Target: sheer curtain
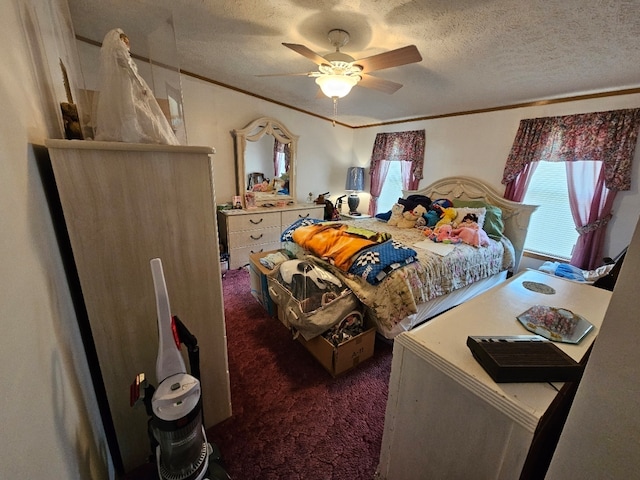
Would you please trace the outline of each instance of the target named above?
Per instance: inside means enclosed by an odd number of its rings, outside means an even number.
[[[629,190],[631,185],[631,169],[640,123],[640,108],[555,117],[522,120],[504,169],[502,183],[506,185],[504,198],[521,202],[538,161],[566,161],[570,206],[579,236],[570,264],[585,269],[593,269],[601,265],[603,244],[607,225],[612,215],[611,210],[617,191]]]
[[[401,166],[403,189],[417,189],[420,181],[423,177],[425,138],[425,130],[385,133],[377,133],[374,144],[370,164],[371,186],[371,199],[369,205],[368,214],[374,216],[377,212],[377,201],[381,193],[389,167],[389,161],[401,161]]]
[[[283,172],[287,170],[285,166],[285,151],[286,145],[282,143],[275,139],[273,152],[274,178],[279,178]]]

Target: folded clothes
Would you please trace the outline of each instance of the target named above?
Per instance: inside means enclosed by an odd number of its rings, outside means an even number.
[[[569,279],[575,281],[581,282],[585,282],[584,274],[583,270],[566,263],[546,261],[538,268],[543,272]]]
[[[291,259],[283,253],[278,251],[279,252],[272,253],[260,258],[260,263],[267,268],[272,270],[281,263]]]

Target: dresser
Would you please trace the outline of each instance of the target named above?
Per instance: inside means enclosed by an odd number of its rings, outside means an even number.
[[[379,466],[376,478],[391,480],[450,479],[499,479],[508,480],[544,477],[529,472],[547,464],[556,444],[539,437],[564,421],[556,417],[557,406],[567,387],[575,387],[577,383],[495,383],[474,358],[466,344],[467,336],[502,336],[530,334],[515,317],[535,304],[566,308],[584,317],[595,326],[578,344],[555,343],[575,361],[583,361],[598,333],[611,297],[611,292],[531,270],[525,270],[503,283],[409,332],[400,334],[395,338],[387,407]],[[525,287],[542,284],[555,290],[554,294],[540,293]]]
[[[237,269],[249,264],[251,254],[279,249],[281,246],[280,237],[284,229],[297,220],[303,218],[309,218],[324,219],[324,205],[308,204],[295,204],[283,207],[258,207],[254,209],[235,209],[218,211],[218,221],[220,230],[220,240],[229,255],[229,269]]]
[[[138,373],[144,372],[152,385],[157,386],[156,363],[158,349],[157,314],[150,260],[159,257],[162,262],[171,308],[199,341],[204,426],[208,428],[231,416],[231,406],[226,337],[211,156],[213,149],[209,147],[145,145],[115,142],[48,140],[46,144],[51,158],[51,172],[63,217],[60,222],[68,238],[60,240],[63,253],[69,243],[73,257],[64,259],[70,286],[112,457],[117,470],[127,472],[147,462],[150,452],[146,411],[129,406],[129,387]],[[50,200],[53,209],[58,203]]]

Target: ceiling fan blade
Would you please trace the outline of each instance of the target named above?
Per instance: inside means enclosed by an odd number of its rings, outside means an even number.
[[[260,77],[266,77],[287,76],[308,76],[314,72],[303,72],[301,73],[289,73],[269,74],[257,74],[253,76]]]
[[[363,87],[381,91],[388,94],[393,94],[404,85],[398,83],[368,75],[364,74],[361,78],[357,85]]]
[[[370,72],[422,61],[422,58],[415,45],[409,45],[404,47],[368,57],[366,58],[354,61],[353,63],[362,67],[364,73]]]
[[[318,65],[329,64],[329,62],[323,57],[314,52],[310,49],[304,45],[287,43],[281,43],[286,47],[287,47],[311,60]]]

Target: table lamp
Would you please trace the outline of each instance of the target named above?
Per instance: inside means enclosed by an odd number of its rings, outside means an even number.
[[[349,167],[347,172],[346,185],[345,189],[351,192],[348,197],[347,201],[349,208],[349,214],[358,214],[357,209],[359,202],[359,198],[357,193],[364,190],[364,167]]]

